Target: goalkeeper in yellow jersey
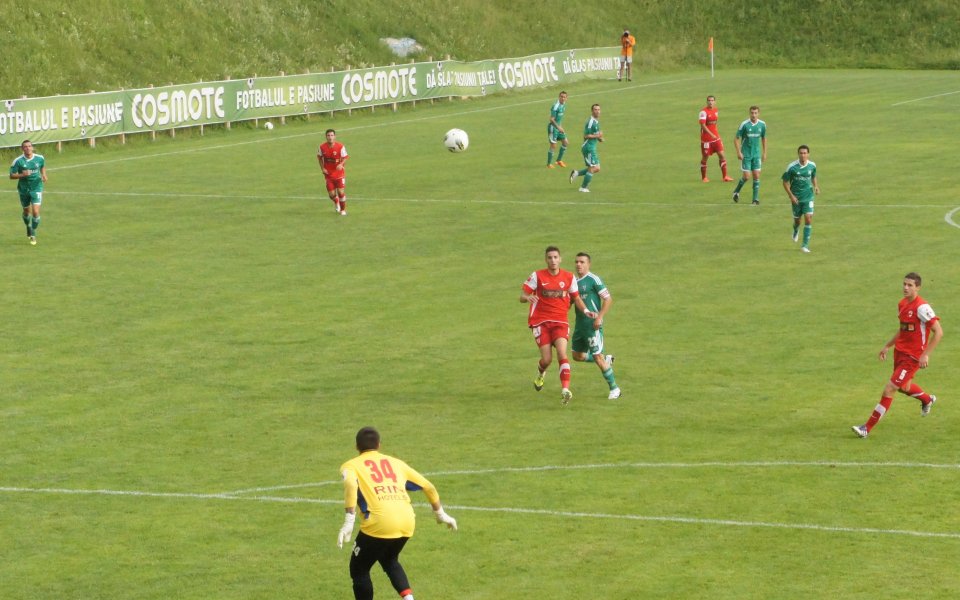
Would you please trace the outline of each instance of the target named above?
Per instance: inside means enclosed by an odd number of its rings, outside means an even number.
[[[343,477],[344,493],[345,519],[338,535],[338,548],[351,538],[358,508],[361,515],[361,527],[355,541],[349,568],[356,600],[370,600],[374,597],[370,571],[374,563],[379,562],[402,600],[415,600],[406,574],[398,559],[401,551],[415,531],[415,516],[408,491],[423,490],[434,511],[436,521],[456,531],[458,522],[444,512],[436,489],[426,478],[399,459],[380,453],[380,435],[374,427],[364,427],[356,434],[356,447],[360,455],[346,462],[339,468]]]

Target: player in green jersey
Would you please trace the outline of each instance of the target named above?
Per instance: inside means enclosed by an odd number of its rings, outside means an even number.
[[[558,100],[552,105],[550,113],[550,119],[547,129],[549,146],[548,153],[547,168],[555,168],[553,162],[553,157],[559,141],[560,145],[560,150],[557,158],[556,165],[562,167],[566,167],[563,158],[568,145],[568,141],[564,129],[560,124],[564,116],[566,106],[565,105],[568,95],[566,91],[560,91]]]
[[[581,149],[585,164],[585,169],[571,171],[569,180],[572,184],[578,177],[583,176],[583,182],[579,189],[580,192],[590,192],[589,185],[594,175],[600,171],[600,164],[596,149],[599,142],[603,142],[603,133],[600,128],[599,119],[601,110],[599,104],[593,104],[591,108],[591,116],[587,121],[584,128],[583,142]]]
[[[18,190],[23,211],[22,218],[26,228],[28,240],[31,245],[36,245],[36,231],[40,224],[40,210],[44,185],[47,179],[44,156],[34,153],[32,144],[30,140],[24,140],[21,145],[22,155],[16,158],[11,165],[9,172],[10,179],[18,180]]]
[[[735,142],[738,157],[741,161],[742,178],[738,183],[733,193],[733,201],[738,203],[740,191],[752,174],[753,182],[753,199],[752,204],[759,205],[760,174],[763,163],[766,159],[767,146],[766,141],[766,123],[759,119],[759,107],[755,105],[750,107],[750,118],[742,122],[736,133]]]
[[[590,271],[591,265],[591,256],[584,251],[577,254],[575,262],[578,288],[585,307],[595,314],[592,318],[577,308],[574,334],[572,340],[572,355],[575,361],[594,362],[599,368],[610,389],[608,399],[618,399],[622,394],[615,380],[613,368],[614,355],[604,355],[604,346],[603,318],[612,304],[612,297],[600,277]]]
[[[810,252],[809,245],[812,229],[812,220],[814,212],[814,196],[820,193],[817,177],[816,164],[809,160],[810,151],[808,145],[800,145],[798,149],[798,159],[789,164],[782,176],[783,187],[787,193],[792,205],[792,211],[794,220],[792,238],[794,242],[798,242],[801,217],[804,218],[803,240],[801,250],[806,253]]]

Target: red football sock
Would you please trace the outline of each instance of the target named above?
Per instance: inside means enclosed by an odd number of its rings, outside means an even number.
[[[883,396],[865,425],[865,427],[869,433],[877,423],[889,409],[892,403],[893,399],[892,397]]]
[[[727,167],[727,163],[725,160],[720,162],[720,166],[722,173],[723,178],[728,176]]]
[[[707,162],[706,160],[702,160],[700,164],[700,167],[701,177],[704,178],[707,176]]]
[[[918,399],[924,404],[928,404],[932,397],[917,385],[912,383],[911,384],[908,390],[901,389],[900,392],[910,396]]]
[[[560,376],[561,388],[568,389],[569,387],[571,377],[569,361],[566,359],[562,359],[559,364],[559,374]]]
[[[344,196],[339,198],[339,202],[341,211],[346,211],[346,197]]]

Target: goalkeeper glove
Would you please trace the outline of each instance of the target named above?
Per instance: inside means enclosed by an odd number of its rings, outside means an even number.
[[[457,523],[456,519],[446,514],[442,507],[439,509],[434,511],[435,517],[438,524],[445,524],[451,529],[455,531],[457,530]]]
[[[338,534],[337,543],[338,548],[342,548],[344,542],[348,542],[351,538],[356,515],[353,513],[346,512],[344,522]]]

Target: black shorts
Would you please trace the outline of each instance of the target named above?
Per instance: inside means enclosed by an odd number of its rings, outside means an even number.
[[[393,538],[389,539],[372,537],[360,531],[357,536],[350,561],[350,576],[355,579],[357,575],[367,574],[375,563],[380,562],[382,567],[390,574],[390,567],[398,563],[398,556],[409,539],[408,537]]]

